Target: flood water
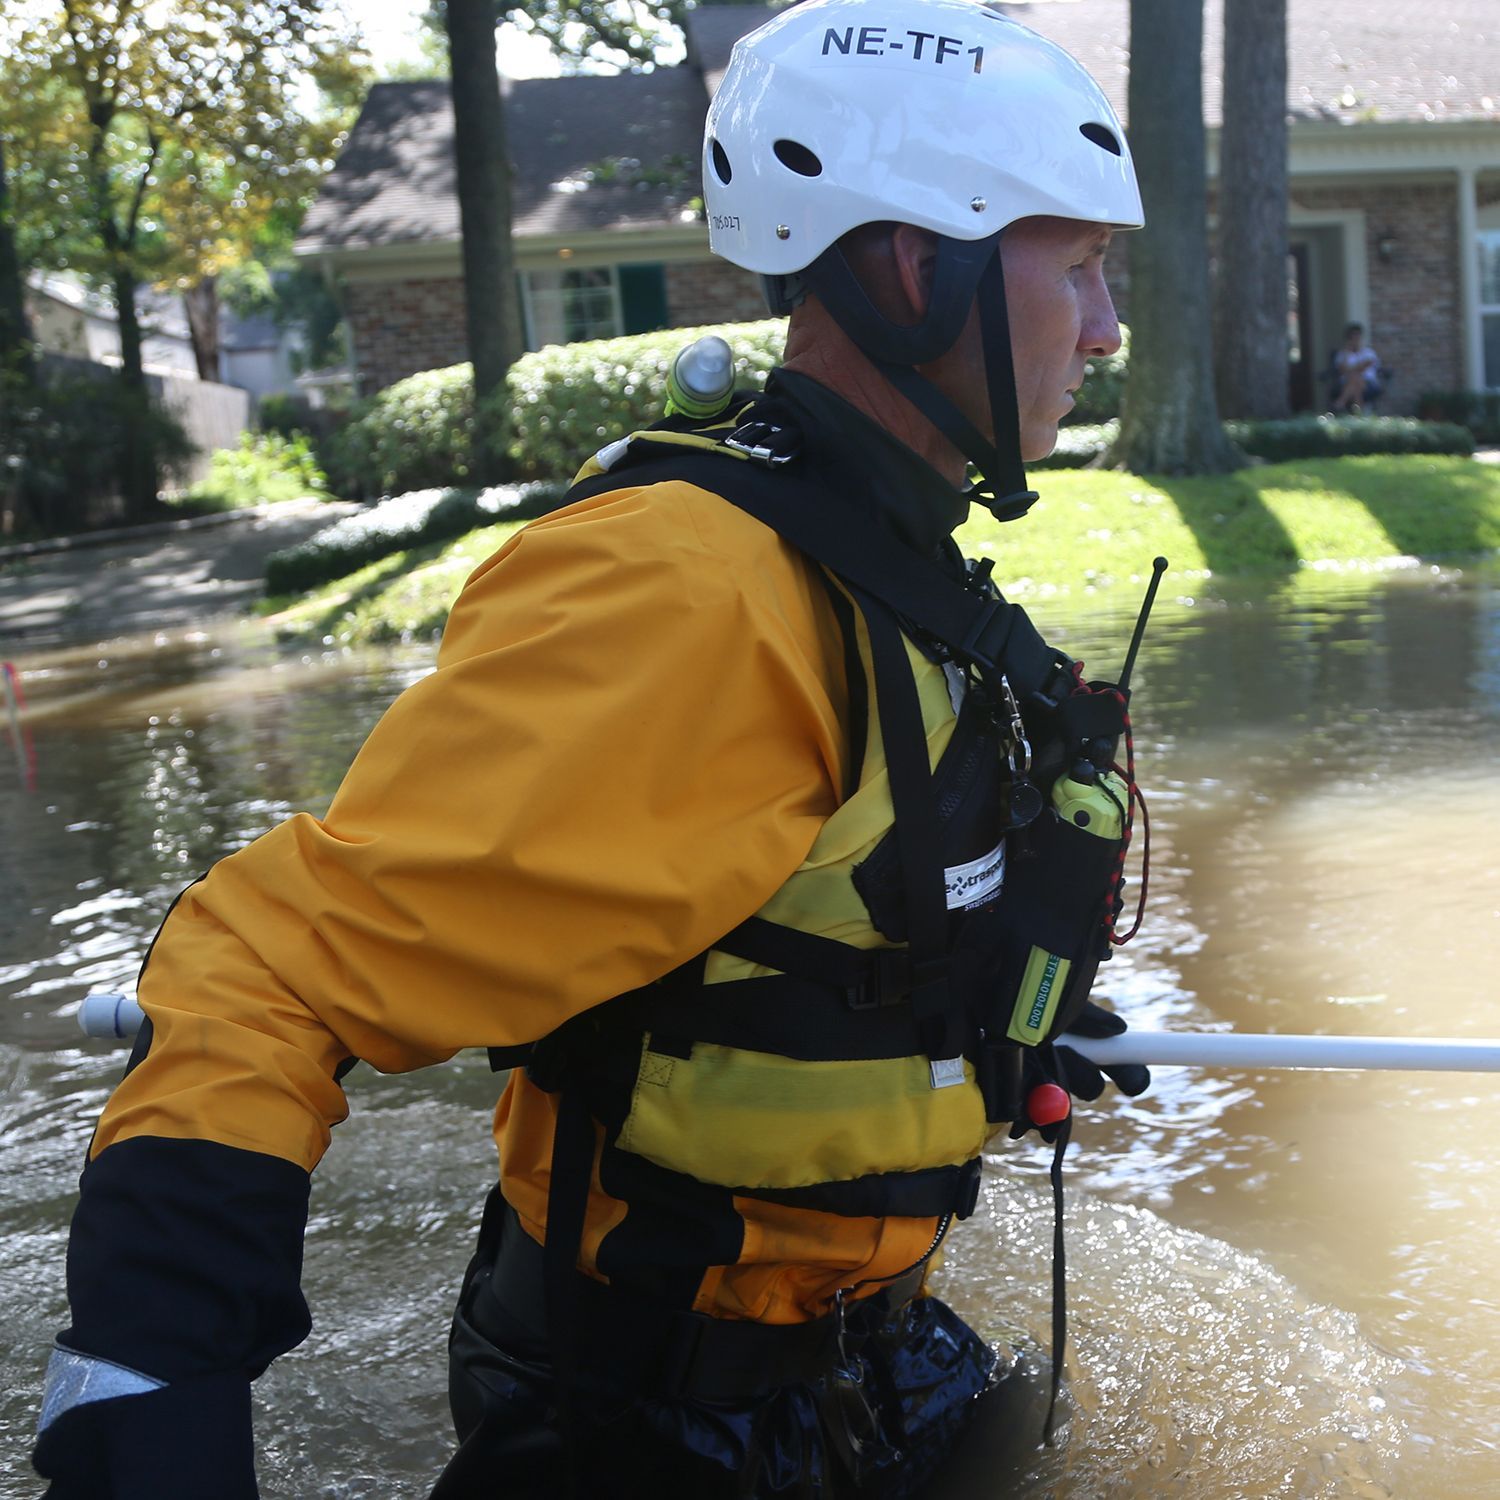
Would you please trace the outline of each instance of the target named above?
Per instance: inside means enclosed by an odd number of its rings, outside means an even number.
[[[1068,1444],[1045,1454],[1017,1431],[948,1483],[948,1494],[1254,1500],[1272,1496],[1500,1499],[1500,1078],[1448,1074],[1233,1073],[1159,1069],[1148,1095],[1081,1109],[1069,1166],[1070,1374],[1076,1405]],[[1136,675],[1135,749],[1152,816],[1151,899],[1142,935],[1105,970],[1104,993],[1137,1024],[1177,1028],[1484,1036],[1500,1034],[1500,572],[1420,569],[1354,578],[1303,577],[1203,599],[1163,598]],[[61,1279],[66,1225],[88,1134],[125,1055],[79,1035],[73,1013],[89,988],[127,987],[171,895],[214,860],[298,808],[321,811],[364,733],[396,692],[431,668],[431,649],[287,658],[230,631],[16,660],[32,709],[37,791],[0,758],[0,1279],[5,1312],[0,1420],[8,1462],[0,1496],[38,1495],[23,1462],[50,1336],[66,1320]],[[496,1084],[478,1053],[406,1078],[350,1075],[351,1114],[314,1183],[305,1280],[317,1327],[257,1385],[263,1494],[282,1498],[422,1496],[448,1451],[443,1348],[449,1307],[494,1163],[487,1130]],[[997,1142],[980,1211],[951,1235],[939,1289],[991,1337],[1046,1349],[1051,1225],[1044,1148]],[[1101,675],[1119,666],[1135,600],[1116,595],[1031,608],[1039,623]]]

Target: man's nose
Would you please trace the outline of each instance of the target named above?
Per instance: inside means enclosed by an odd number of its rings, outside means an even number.
[[[1085,304],[1079,343],[1080,350],[1088,356],[1104,357],[1114,354],[1121,346],[1120,326],[1108,287],[1100,269]]]

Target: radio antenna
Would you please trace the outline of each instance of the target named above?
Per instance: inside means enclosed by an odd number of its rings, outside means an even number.
[[[1128,693],[1129,683],[1162,576],[1169,566],[1165,556],[1157,556],[1153,562],[1153,575],[1149,583],[1135,626],[1118,686],[1121,693]]]

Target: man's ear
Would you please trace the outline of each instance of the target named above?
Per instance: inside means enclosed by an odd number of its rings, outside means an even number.
[[[909,311],[909,317],[901,322],[919,323],[927,312],[934,278],[937,255],[937,236],[930,231],[908,224],[896,224],[891,233],[891,257],[896,286]]]
[[[911,225],[883,222],[859,226],[838,241],[847,263],[880,314],[898,326],[912,326],[921,322],[928,308],[937,255],[938,236]]]

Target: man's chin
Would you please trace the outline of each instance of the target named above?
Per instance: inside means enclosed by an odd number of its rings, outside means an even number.
[[[1020,444],[1023,462],[1030,464],[1046,458],[1052,453],[1056,446],[1058,438],[1058,422],[1050,423],[1032,423],[1023,431]]]

